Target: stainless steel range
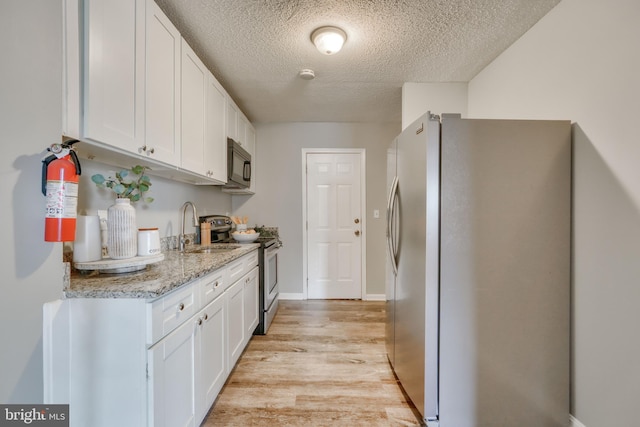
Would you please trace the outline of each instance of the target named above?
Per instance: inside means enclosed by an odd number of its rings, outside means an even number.
[[[259,323],[254,332],[256,334],[262,335],[266,334],[277,311],[278,307],[279,288],[278,281],[278,252],[283,243],[276,237],[266,237],[260,236],[255,243],[260,243],[259,254]],[[207,222],[211,224],[211,243],[219,243],[236,242],[231,236],[232,223],[230,218],[226,216],[216,215],[204,216],[199,218],[199,223]]]
[[[260,271],[260,300],[261,304],[260,320],[259,324],[254,333],[264,335],[267,331],[277,311],[278,307],[279,288],[278,279],[278,253],[282,243],[277,239],[270,237],[260,238],[258,240],[261,244],[259,261]]]

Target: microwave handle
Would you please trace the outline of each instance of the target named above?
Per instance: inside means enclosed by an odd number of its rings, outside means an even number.
[[[243,173],[243,180],[246,181],[250,181],[251,177],[251,165],[250,161],[246,161],[244,162]]]

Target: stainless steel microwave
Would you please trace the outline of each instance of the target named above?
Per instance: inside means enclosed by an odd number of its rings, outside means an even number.
[[[239,189],[249,187],[251,179],[251,156],[239,143],[228,137],[227,142],[228,149],[227,150],[228,159],[227,164],[227,184],[223,187]]]

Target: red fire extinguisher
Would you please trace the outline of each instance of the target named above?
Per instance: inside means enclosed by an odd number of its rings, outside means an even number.
[[[52,153],[42,160],[42,191],[46,198],[45,229],[45,241],[54,242],[74,241],[75,239],[79,177],[81,173],[80,163],[72,146],[78,140],[71,140],[60,144],[53,144],[46,150]]]

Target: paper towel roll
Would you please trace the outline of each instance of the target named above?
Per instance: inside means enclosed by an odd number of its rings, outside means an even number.
[[[73,259],[74,262],[83,262],[96,261],[102,259],[102,254],[100,232],[100,221],[98,215],[92,215],[86,216],[78,214],[76,226],[76,238],[74,242]]]

